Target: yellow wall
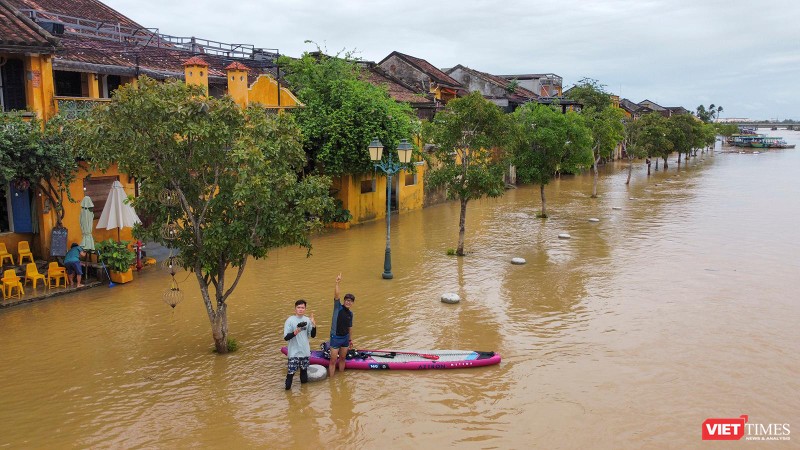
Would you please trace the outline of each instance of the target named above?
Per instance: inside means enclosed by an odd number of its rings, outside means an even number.
[[[387,176],[382,172],[355,175],[349,175],[333,178],[332,188],[337,191],[335,197],[341,200],[344,208],[349,210],[352,216],[350,224],[357,224],[386,217],[387,200],[386,191]],[[398,189],[397,193],[399,213],[422,208],[424,201],[424,182],[425,166],[420,164],[417,168],[417,184],[405,186],[406,170],[392,176],[392,184]],[[375,192],[361,193],[361,182],[375,178]]]
[[[73,242],[80,243],[82,236],[80,228],[80,201],[84,198],[83,183],[84,178],[90,173],[94,176],[112,176],[119,175],[119,180],[128,195],[132,195],[136,192],[133,180],[129,181],[128,176],[119,172],[117,167],[113,166],[104,172],[91,172],[87,170],[86,166],[82,163],[75,180],[69,188],[71,194],[76,203],[72,203],[65,197],[64,207],[65,213],[61,225],[68,229],[68,246]],[[40,214],[40,227],[39,241],[44,255],[49,255],[50,249],[50,237],[52,229],[56,226],[56,215],[52,206],[49,214]],[[96,229],[97,222],[101,214],[96,213],[93,227],[93,236],[96,242],[108,239],[117,239],[117,230]],[[127,228],[120,231],[120,239],[125,240],[132,240],[132,229]],[[39,212],[43,211],[45,196],[37,198]]]
[[[400,190],[398,194],[399,208],[400,213],[422,208],[424,204],[424,178],[426,169],[424,164],[416,165],[417,173],[416,185],[405,185],[407,171],[402,171],[399,173],[400,177]]]
[[[189,64],[184,67],[185,73],[185,83],[191,85],[195,85],[204,86],[208,91],[208,65],[205,66],[193,64]]]
[[[26,73],[25,84],[26,98],[28,109],[36,113],[39,118],[47,119],[54,115],[54,104],[53,100],[54,92],[54,82],[52,66],[52,60],[50,55],[40,55],[35,54],[23,56],[24,64]]]
[[[246,70],[227,70],[228,86],[228,93],[232,98],[240,107],[245,108],[248,103],[248,75]]]
[[[259,103],[268,107],[278,107],[278,85],[274,78],[267,75],[260,75],[250,87],[248,93],[249,102]],[[280,107],[295,107],[301,104],[293,94],[285,87],[281,85],[280,94]]]

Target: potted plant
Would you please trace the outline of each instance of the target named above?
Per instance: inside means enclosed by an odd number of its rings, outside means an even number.
[[[135,262],[135,253],[128,248],[129,241],[122,241],[118,242],[112,239],[109,239],[96,244],[96,249],[99,255],[100,261],[105,264],[110,273],[109,275],[112,281],[116,283],[125,283],[133,280],[131,265]]]
[[[331,226],[334,228],[349,229],[352,216],[349,210],[343,207],[343,202],[339,199],[335,199],[335,209],[331,217]]]

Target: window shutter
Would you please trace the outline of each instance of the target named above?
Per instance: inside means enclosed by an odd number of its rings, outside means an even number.
[[[30,189],[18,190],[11,184],[10,189],[12,212],[15,233],[32,233],[33,231],[31,217]]]

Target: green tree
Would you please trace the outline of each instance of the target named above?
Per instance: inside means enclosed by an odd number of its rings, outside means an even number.
[[[717,106],[712,103],[707,107],[701,104],[696,109],[696,116],[702,121],[706,123],[712,122],[715,118],[719,117],[719,114],[724,110],[722,106]]]
[[[576,83],[576,85],[569,89],[566,97],[581,103],[584,109],[592,108],[596,111],[603,111],[611,106],[611,94],[606,91],[606,86],[602,84],[597,80],[589,78],[583,78]]]
[[[671,154],[673,145],[668,136],[669,131],[667,119],[659,113],[649,113],[632,122],[628,123],[627,152],[635,157],[655,157]],[[666,166],[666,155],[664,157]]]
[[[673,150],[678,153],[678,166],[681,162],[681,155],[685,154],[687,159],[694,148],[702,147],[704,144],[702,133],[702,123],[691,115],[685,114],[671,116],[667,121],[669,130],[668,134],[673,144]]]
[[[78,170],[78,159],[81,155],[69,142],[74,130],[73,124],[62,117],[58,116],[48,121],[43,128],[41,122],[35,119],[26,121],[16,113],[0,113],[0,183],[5,184],[12,182],[19,184],[28,184],[49,198],[56,213],[57,226],[61,226],[65,211],[63,205],[65,193],[69,200],[74,202],[67,187],[74,181]]]
[[[306,106],[293,111],[304,137],[304,148],[308,156],[307,171],[335,175],[364,173],[374,169],[366,149],[370,141],[377,137],[387,149],[395,149],[401,140],[410,138],[415,129],[417,122],[410,106],[406,103],[399,103],[391,98],[385,88],[373,85],[363,80],[362,68],[349,55],[329,57],[320,52],[306,53],[299,59],[282,57],[279,61],[286,71],[286,79],[296,96]]]
[[[135,229],[138,236],[149,238],[179,251],[184,266],[195,274],[211,326],[216,352],[226,353],[228,348],[227,301],[233,293],[250,257],[263,258],[272,249],[288,245],[299,245],[311,249],[309,233],[320,225],[319,216],[332,211],[333,203],[328,194],[329,179],[316,176],[299,177],[305,160],[300,129],[289,114],[269,114],[260,106],[239,107],[228,97],[218,99],[206,96],[205,89],[175,81],[160,83],[142,76],[137,86],[127,85],[117,90],[110,105],[94,110],[79,136],[79,141],[87,150],[93,163],[102,168],[115,161],[122,171],[141,180],[140,196],[133,201],[140,214],[152,219],[152,224]]]
[[[450,101],[444,110],[436,115],[433,122],[426,124],[424,135],[426,141],[435,145],[427,182],[432,188],[445,187],[449,199],[458,199],[460,203],[459,234],[457,256],[464,256],[464,244],[466,209],[469,201],[487,196],[496,197],[503,195],[505,190],[504,175],[505,162],[502,154],[496,147],[502,143],[507,132],[507,118],[497,106],[486,100],[476,91],[465,97]]]
[[[552,107],[532,103],[528,103],[517,109],[512,115],[513,131],[509,139],[513,162],[516,167],[518,179],[524,183],[534,183],[539,185],[542,207],[540,217],[547,218],[545,188],[558,171],[574,173],[591,166],[593,158],[591,149],[592,143],[591,131],[586,125],[583,117],[572,111],[563,114]]]
[[[593,168],[593,176],[592,198],[597,198],[597,187],[599,175],[598,165],[604,160],[610,159],[616,147],[622,143],[625,137],[624,114],[620,108],[608,107],[600,110],[590,107],[582,110],[581,114],[585,116],[592,133],[593,142],[592,149],[594,161]]]

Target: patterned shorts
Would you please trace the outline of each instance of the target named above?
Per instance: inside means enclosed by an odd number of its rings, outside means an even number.
[[[307,370],[309,365],[309,357],[289,357],[288,360],[288,374],[293,374],[299,369],[303,370]]]

